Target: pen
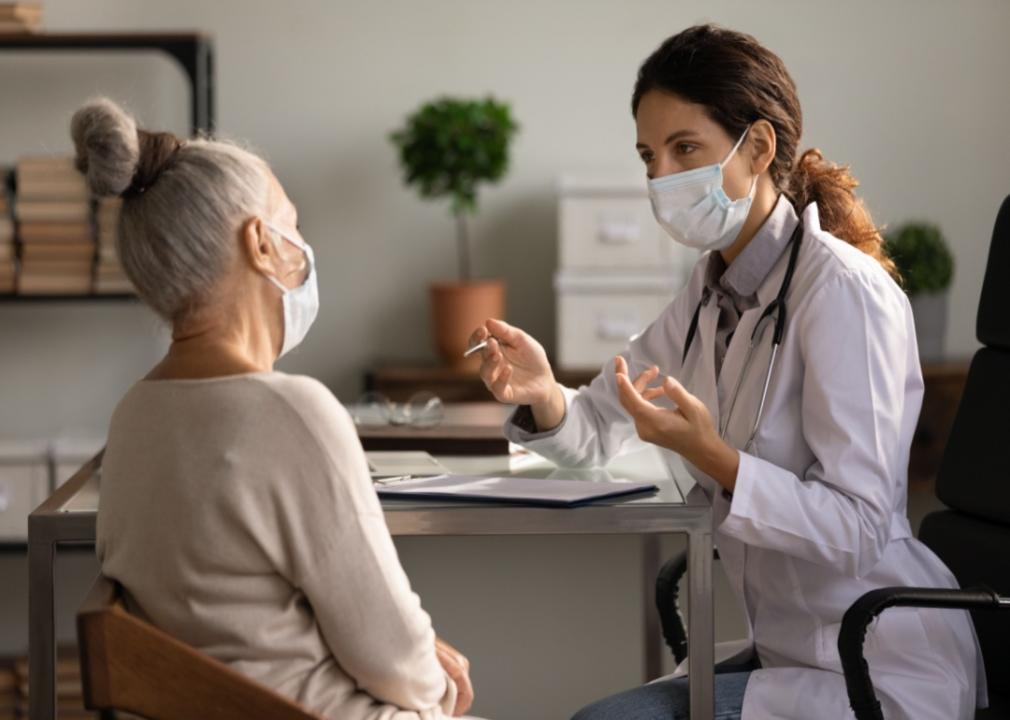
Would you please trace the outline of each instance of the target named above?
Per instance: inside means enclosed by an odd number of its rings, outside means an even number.
[[[464,352],[463,357],[467,358],[486,347],[487,347],[489,338],[471,347]]]
[[[412,478],[412,475],[400,475],[374,479],[374,484],[381,485],[386,485],[404,481]]]

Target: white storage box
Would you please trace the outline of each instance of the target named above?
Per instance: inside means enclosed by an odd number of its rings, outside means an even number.
[[[561,182],[558,214],[559,232],[559,266],[564,270],[581,270],[592,271],[616,269],[665,273],[681,278],[689,272],[697,256],[695,252],[674,243],[655,221],[646,188],[644,173],[640,178],[614,179],[565,176]]]
[[[649,274],[593,274],[560,272],[555,278],[555,289],[557,301],[557,358],[559,367],[571,370],[597,370],[625,348],[630,339],[646,328],[669,304],[680,284],[679,280],[667,275]]]
[[[50,487],[49,456],[47,445],[43,442],[1,442],[0,447],[0,542],[23,542],[27,540],[27,517],[48,496]]]

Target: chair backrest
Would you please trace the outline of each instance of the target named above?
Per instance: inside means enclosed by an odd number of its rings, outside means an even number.
[[[288,699],[174,638],[125,610],[119,585],[100,575],[77,614],[77,625],[85,706],[93,710],[116,710],[138,714],[151,720],[244,720],[255,717],[267,717],[282,720],[320,720],[317,716]]]
[[[1010,453],[1006,452],[1010,438],[1010,197],[1005,199],[996,219],[977,317],[977,337],[984,346],[973,357],[965,388],[937,476],[937,495],[951,510],[933,513],[924,519],[918,536],[947,564],[963,588],[983,584],[1003,596],[1010,596]],[[1010,621],[1005,614],[981,611],[972,613],[984,657],[991,695],[1010,696]]]
[[[965,388],[941,463],[937,479],[937,495],[947,506],[971,515],[1010,526],[1010,456],[1007,452],[1007,444],[1010,439],[1010,196],[1002,204],[995,225],[978,309],[976,330],[977,338],[984,346],[973,358]]]

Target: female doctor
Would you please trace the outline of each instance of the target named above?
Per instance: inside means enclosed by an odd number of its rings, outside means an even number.
[[[716,542],[732,585],[746,608],[755,654],[753,671],[716,675],[717,718],[805,720],[851,718],[836,645],[842,616],[852,602],[871,588],[898,585],[956,587],[956,581],[941,561],[911,535],[906,513],[908,458],[923,388],[910,307],[868,212],[852,192],[857,184],[846,168],[828,163],[816,149],[796,155],[803,121],[795,86],[781,59],[747,35],[708,25],[689,28],[665,41],[640,67],[631,104],[655,218],[675,241],[704,252],[688,284],[659,317],[587,386],[575,391],[557,384],[540,343],[519,329],[491,319],[470,340],[490,340],[482,353],[481,378],[499,401],[519,405],[505,427],[509,438],[563,465],[604,465],[636,436],[661,448],[670,463],[678,454],[714,504]],[[970,718],[985,693],[980,655],[969,618],[962,611],[889,609],[869,631],[864,649],[887,718],[911,720]],[[579,720],[687,718],[687,684],[683,677],[633,689],[592,704],[578,713]]]

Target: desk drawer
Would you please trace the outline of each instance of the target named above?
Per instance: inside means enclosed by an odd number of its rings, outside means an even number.
[[[23,464],[0,464],[0,541],[23,541],[27,539],[27,516],[47,497],[49,481],[47,466],[43,463],[27,463]]]

